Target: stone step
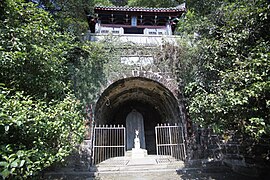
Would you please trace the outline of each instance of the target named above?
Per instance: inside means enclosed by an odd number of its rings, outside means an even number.
[[[75,180],[73,179],[80,180],[92,180],[96,179],[95,176],[95,172],[80,172],[72,171],[68,172],[64,171],[66,172],[47,172],[42,175],[43,176],[38,179],[49,180],[62,180],[60,179],[67,180]]]
[[[170,156],[147,155],[146,157],[140,158],[133,158],[132,156],[118,157],[108,159],[102,162],[97,165],[87,169],[81,169],[78,171],[74,168],[61,168],[54,172],[48,172],[43,175],[44,179],[62,179],[59,177],[63,177],[65,179],[83,179],[87,180],[94,179],[118,179],[116,180],[126,179],[126,177],[129,177],[129,180],[136,179],[147,179],[145,180],[152,179],[167,179],[175,179],[179,176],[176,170],[184,167],[184,161],[179,161],[174,158]]]
[[[98,174],[96,175],[96,179],[103,180],[173,180],[180,179],[180,176],[175,171],[173,172],[158,171],[154,172],[139,172],[129,173],[131,172],[125,173],[117,173],[111,174],[113,173],[107,174]]]
[[[175,166],[174,168],[173,166],[169,167],[166,165],[154,165],[152,166],[134,166],[118,167],[101,167],[97,168],[97,172],[127,172],[150,171],[175,171],[180,167]]]
[[[122,157],[117,157],[109,159],[97,165],[96,166],[97,170],[96,175],[98,176],[107,174],[109,176],[111,173],[112,175],[119,174],[127,174],[136,176],[138,174],[144,173],[148,174],[159,173],[176,173],[176,170],[184,167],[184,162],[182,161],[177,161],[177,160],[170,156],[163,156],[149,155],[144,158],[133,158],[128,156]]]

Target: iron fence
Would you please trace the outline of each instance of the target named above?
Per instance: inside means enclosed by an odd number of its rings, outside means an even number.
[[[183,160],[186,158],[185,145],[183,133],[183,127],[179,124],[172,125],[168,124],[163,124],[159,125],[159,124],[155,127],[156,141],[156,145],[157,155],[161,156],[171,156],[178,160]]]
[[[114,157],[124,156],[125,154],[125,146],[126,148],[125,139],[125,127],[121,126],[104,125],[102,126],[95,126],[94,129],[93,156],[93,164],[97,164],[107,159]]]

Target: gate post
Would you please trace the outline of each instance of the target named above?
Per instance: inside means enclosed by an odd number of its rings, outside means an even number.
[[[169,131],[169,138],[170,140],[169,145],[170,143],[171,156],[173,156],[172,142],[172,139],[171,134],[172,136],[171,131],[171,127],[170,126],[168,127]]]

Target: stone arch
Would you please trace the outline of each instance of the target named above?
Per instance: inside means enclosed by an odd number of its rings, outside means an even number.
[[[106,87],[103,87],[101,91],[103,92],[112,85],[118,81],[123,80],[121,79],[136,78],[143,78],[158,82],[159,83],[166,88],[176,97],[178,96],[178,87],[176,79],[173,77],[172,73],[166,72],[158,72],[143,70],[132,70],[131,73],[122,73],[114,74],[114,76],[107,79],[108,81]]]
[[[143,77],[131,77],[127,78],[121,79],[113,83],[105,89],[98,100],[96,104],[95,111],[95,123],[98,125],[113,124],[117,125],[119,124],[125,126],[125,121],[128,114],[134,109],[141,113],[144,117],[144,125],[146,137],[146,143],[147,149],[149,153],[155,153],[154,127],[158,124],[170,123],[171,124],[178,123],[182,123],[180,111],[177,100],[174,94],[169,89],[159,82]]]
[[[118,110],[121,105],[132,105],[131,101],[136,103],[155,106],[155,108],[161,116],[162,120],[160,123],[182,123],[181,118],[180,112],[176,96],[176,92],[172,93],[170,89],[161,83],[157,81],[148,78],[142,77],[127,77],[119,80],[113,83],[105,89],[99,98],[96,104],[95,110],[95,114],[96,124],[116,123],[121,121],[116,121],[112,120],[114,113],[116,107]]]

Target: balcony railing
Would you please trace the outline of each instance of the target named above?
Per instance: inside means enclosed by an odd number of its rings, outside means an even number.
[[[111,41],[109,40],[118,41],[124,43],[129,43],[138,44],[146,46],[158,46],[164,44],[170,44],[175,45],[177,44],[177,40],[179,37],[180,36],[168,35],[159,35],[139,34],[111,34],[113,33],[105,34],[93,33],[89,33],[86,35],[86,39],[92,41],[98,41],[96,42],[103,41]]]

